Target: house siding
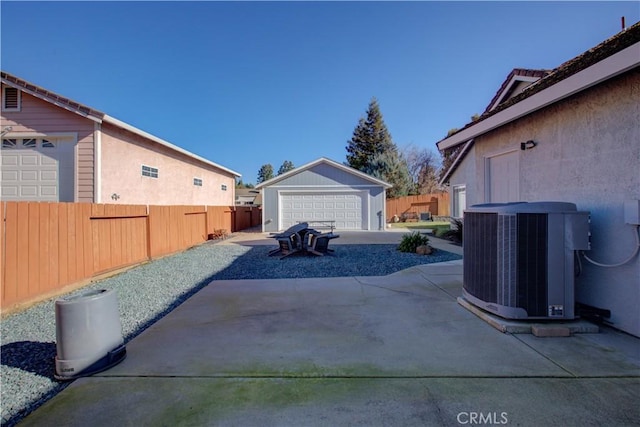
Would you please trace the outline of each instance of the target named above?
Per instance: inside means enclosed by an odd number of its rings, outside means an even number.
[[[31,133],[44,134],[72,134],[77,135],[75,158],[75,202],[94,202],[94,196],[94,121],[84,118],[74,113],[55,106],[38,98],[22,92],[21,97],[21,110],[16,112],[2,111],[2,127],[10,126],[13,128],[10,135],[17,136],[21,133],[27,134]]]
[[[492,154],[518,147],[521,141],[535,140],[539,145],[531,150],[519,151],[519,181],[520,199],[524,201],[565,201],[575,203],[579,210],[589,211],[591,215],[592,249],[587,255],[598,262],[613,264],[627,258],[635,250],[634,228],[624,223],[624,201],[640,199],[640,68],[628,72],[477,138],[474,151],[464,160],[474,162],[476,170],[475,185],[467,185],[467,199],[476,203],[485,202],[485,190],[484,161]],[[616,268],[602,268],[583,261],[583,271],[577,279],[576,295],[579,302],[611,310],[613,326],[640,337],[640,315],[637,308],[640,304],[640,257],[636,256],[633,261]],[[457,169],[451,177],[451,182],[463,182],[472,171],[470,167]]]
[[[171,205],[205,205],[234,206],[235,176],[175,151],[135,134],[104,122],[101,127],[101,189],[103,201],[109,203]],[[141,170],[142,165],[158,168],[158,178],[142,177]],[[193,177],[202,178],[203,186],[193,186]],[[118,196],[117,201],[110,198],[114,194]],[[222,185],[226,185],[227,191],[222,191]]]

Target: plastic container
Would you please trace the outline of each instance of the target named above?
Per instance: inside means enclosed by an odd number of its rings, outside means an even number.
[[[116,293],[105,289],[88,291],[80,294],[57,300],[55,304],[56,328],[56,344],[57,354],[55,360],[55,378],[61,380],[71,380],[79,377],[91,375],[108,369],[122,361],[126,356]]]

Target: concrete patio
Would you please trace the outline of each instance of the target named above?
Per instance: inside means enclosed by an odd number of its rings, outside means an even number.
[[[529,426],[552,425],[637,425],[640,420],[640,340],[606,327],[595,334],[575,334],[570,337],[539,338],[529,334],[506,334],[497,330],[457,303],[462,284],[462,261],[417,266],[385,277],[214,281],[126,345],[128,358],[108,371],[76,381],[20,423],[25,426],[108,426],[117,425],[172,426],[231,425],[244,426],[385,425],[402,426],[496,424]],[[257,235],[224,244],[256,244],[266,238]],[[383,233],[386,239],[397,239],[396,233]],[[434,246],[448,244],[433,239]]]

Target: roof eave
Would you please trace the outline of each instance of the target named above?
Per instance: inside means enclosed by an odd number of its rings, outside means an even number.
[[[439,180],[438,185],[442,186],[449,181],[450,177],[457,168],[463,159],[466,156],[474,142],[471,138],[465,145],[451,165],[447,170],[441,179]]]
[[[197,155],[179,147],[151,134],[146,132],[115,118],[105,114],[103,121],[138,135],[144,138],[152,141],[189,157],[228,173],[237,177],[241,177],[241,174]]]
[[[392,185],[348,166],[343,165],[328,158],[322,157],[313,161],[280,175],[256,185],[255,189],[260,189],[272,185],[293,175],[307,170],[320,163],[326,163],[352,174],[360,176],[365,179],[373,182],[384,187],[386,189],[391,188]]]
[[[640,63],[640,41],[596,63],[513,105],[451,136],[436,143],[439,150],[443,150],[453,147],[471,139],[477,137],[538,110],[589,88],[597,84],[637,67]]]
[[[76,105],[76,107],[63,102],[59,102],[57,98],[64,98],[52,92],[38,86],[32,84],[16,77],[12,75],[23,84],[19,84],[8,78],[2,78],[1,83],[19,90],[44,101],[98,123],[101,123],[104,113],[66,98],[64,99]],[[29,86],[33,87],[35,89],[31,89]]]

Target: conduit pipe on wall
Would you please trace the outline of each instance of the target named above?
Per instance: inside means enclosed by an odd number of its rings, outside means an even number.
[[[618,267],[626,264],[636,257],[636,256],[640,250],[640,235],[639,237],[640,226],[636,225],[634,235],[635,235],[636,245],[635,249],[632,255],[623,261],[619,263],[613,264],[605,264],[597,262],[591,259],[583,252],[581,253],[587,261],[597,266],[602,267],[609,268]]]

